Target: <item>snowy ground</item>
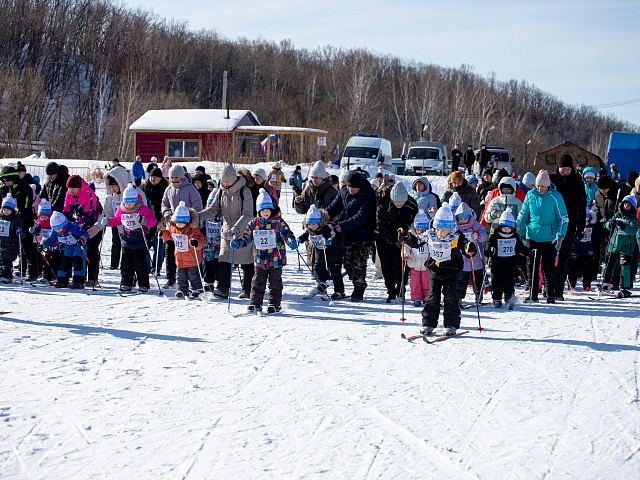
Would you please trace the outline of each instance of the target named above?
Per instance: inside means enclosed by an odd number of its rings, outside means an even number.
[[[401,305],[386,305],[382,281],[371,282],[362,304],[343,302],[330,305],[317,298],[305,301],[300,297],[311,285],[308,273],[299,269],[295,253],[289,251],[282,316],[234,318],[227,310],[227,302],[171,301],[155,293],[127,298],[105,293],[119,285],[119,272],[102,270],[101,287],[96,293],[13,286],[5,287],[0,324],[0,420],[0,477],[4,479],[208,479],[288,478],[292,479],[527,478],[637,478],[640,471],[639,299],[591,301],[583,291],[554,306],[518,304],[513,312],[481,307],[482,333],[475,310],[463,310],[462,326],[469,334],[432,345],[405,342],[399,335],[416,333],[420,324],[419,309],[407,305],[405,325],[400,322]],[[285,187],[284,217],[299,233],[301,217],[285,207],[291,191]],[[246,301],[231,300],[231,314],[244,312]],[[103,247],[103,264],[108,264],[110,237]],[[239,293],[236,276],[232,291]]]

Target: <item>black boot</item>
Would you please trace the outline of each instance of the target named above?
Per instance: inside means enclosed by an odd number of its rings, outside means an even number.
[[[365,292],[366,287],[360,286],[355,286],[353,291],[351,295],[351,301],[355,302],[359,302],[363,300],[364,290]]]

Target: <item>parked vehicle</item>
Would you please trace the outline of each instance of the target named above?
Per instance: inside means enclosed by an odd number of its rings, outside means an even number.
[[[607,165],[616,164],[621,179],[624,179],[630,171],[640,171],[640,133],[624,132],[611,132],[607,153]]]
[[[438,173],[442,175],[449,174],[451,170],[451,162],[448,156],[447,147],[443,144],[438,142],[418,141],[409,143],[405,164],[405,171],[407,175],[425,175],[428,173]]]
[[[391,168],[391,164],[392,154],[390,141],[380,137],[376,134],[365,134],[359,133],[349,139],[343,152],[340,164],[341,168],[348,170],[352,170],[359,166],[362,167],[376,167],[380,164],[384,164],[386,168]]]
[[[487,146],[486,149],[490,153],[491,157],[490,164],[493,166],[494,170],[499,170],[503,168],[507,171],[510,176],[513,172],[513,158],[510,156],[510,152],[506,148],[498,146]],[[480,150],[473,151],[475,152],[477,159],[479,154]]]

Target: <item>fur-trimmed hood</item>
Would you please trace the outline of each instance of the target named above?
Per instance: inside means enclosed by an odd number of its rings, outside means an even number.
[[[252,174],[251,173],[247,168],[242,167],[237,169],[237,173],[243,177],[245,178],[247,188],[251,188],[255,185],[255,181]]]
[[[321,220],[319,224],[319,228],[321,228],[327,225],[328,224],[330,219],[326,210],[322,208],[317,209],[321,214]],[[308,228],[306,221],[306,217],[305,216],[305,220],[302,221],[302,225],[305,230]]]

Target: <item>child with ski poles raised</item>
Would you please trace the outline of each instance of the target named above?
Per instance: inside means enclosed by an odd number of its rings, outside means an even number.
[[[345,289],[342,273],[342,247],[341,236],[335,230],[335,225],[330,221],[325,209],[318,209],[315,205],[311,205],[303,222],[304,233],[298,238],[298,243],[302,244],[309,240],[314,249],[312,273],[314,273],[317,283],[304,299],[309,299],[318,294],[324,294],[327,290],[327,281],[332,278],[334,292],[331,296],[332,301],[346,298]]]
[[[89,233],[76,224],[69,221],[63,213],[54,211],[50,218],[51,232],[47,238],[43,238],[41,242],[38,246],[38,250],[41,252],[57,242],[63,246],[63,255],[61,259],[56,282],[52,284],[53,287],[60,288],[84,289],[85,285],[86,269],[86,243],[89,238]],[[69,285],[69,280],[72,274],[71,282]]]
[[[24,224],[18,213],[16,200],[9,192],[2,202],[0,217],[0,284],[8,284],[12,283],[13,277],[13,263],[19,255],[22,255],[21,248],[22,241],[25,237]]]
[[[248,246],[253,240],[255,244],[254,259],[255,272],[251,283],[250,304],[246,310],[250,313],[261,313],[267,279],[269,283],[269,292],[267,313],[275,313],[281,311],[281,305],[283,285],[282,280],[282,269],[286,264],[286,254],[285,241],[291,249],[297,249],[297,240],[288,225],[280,215],[280,208],[273,203],[272,197],[267,193],[265,189],[261,189],[256,200],[256,208],[258,215],[249,222],[244,232],[230,241],[230,247],[234,249]]]
[[[123,232],[120,236],[122,248],[121,261],[121,280],[119,289],[124,292],[132,292],[134,273],[137,279],[139,292],[146,293],[150,287],[149,272],[147,264],[147,254],[150,259],[149,245],[151,244],[150,229],[157,224],[154,212],[143,202],[142,197],[130,182],[122,195],[122,202],[116,209],[114,216],[110,218],[104,217],[100,220],[102,226],[116,227],[123,226]]]
[[[457,229],[464,234],[467,240],[475,245],[477,251],[484,251],[482,246],[487,239],[487,233],[485,228],[477,219],[476,214],[465,202],[461,202],[454,213],[456,222]],[[478,255],[473,263],[469,257],[463,256],[464,265],[458,286],[458,292],[459,302],[462,304],[467,292],[467,287],[471,281],[474,294],[474,300],[481,304],[483,296],[484,270],[485,271],[483,258]]]
[[[493,304],[497,308],[501,308],[503,295],[508,308],[512,309],[516,299],[515,294],[515,280],[517,264],[516,260],[518,255],[530,256],[533,251],[524,245],[516,230],[516,223],[511,208],[507,207],[501,215],[485,249],[485,255],[491,259],[491,271]]]

